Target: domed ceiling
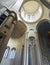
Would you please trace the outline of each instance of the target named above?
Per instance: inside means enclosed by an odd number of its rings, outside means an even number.
[[[22,6],[20,11],[21,13],[20,14],[22,19],[25,21],[30,23],[35,22],[40,19],[40,18],[42,15],[42,6],[40,5],[41,4],[36,1],[27,1],[29,2],[25,2]],[[36,5],[36,6],[35,7],[35,5]]]

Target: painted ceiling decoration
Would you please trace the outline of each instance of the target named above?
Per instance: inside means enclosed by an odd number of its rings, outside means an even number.
[[[46,7],[50,9],[50,0],[40,0]]]
[[[42,15],[42,6],[40,5],[41,4],[36,1],[28,1],[24,3],[21,8],[20,13],[21,18],[25,21],[29,23],[35,22],[40,19],[40,18]],[[35,7],[35,5],[36,5],[36,6]]]

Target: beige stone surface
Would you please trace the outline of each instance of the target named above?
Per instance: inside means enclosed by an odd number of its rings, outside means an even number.
[[[33,28],[35,33],[35,36],[36,36],[36,44],[37,44],[37,47],[39,49],[38,45],[39,46],[38,36],[37,36],[36,26],[38,24],[38,22],[40,22],[40,20],[42,20],[42,19],[49,19],[50,21],[49,14],[50,12],[48,8],[44,6],[40,1],[41,4],[43,8],[43,13],[41,19],[37,21],[37,23],[28,24],[27,22],[26,25],[27,25],[27,32],[30,28]],[[25,36],[27,36],[25,35],[26,33],[23,36],[18,39],[16,38],[16,39],[13,39],[10,37],[10,39],[9,38],[8,45],[7,46],[10,46],[11,50],[14,46],[17,49],[17,51],[20,49],[21,49],[22,45],[24,45],[25,44],[25,40],[26,39]],[[6,64],[7,61],[4,60],[3,62],[3,64],[0,64],[0,65],[9,65],[9,63]],[[5,61],[5,62],[4,61]],[[5,64],[4,63],[5,63]]]

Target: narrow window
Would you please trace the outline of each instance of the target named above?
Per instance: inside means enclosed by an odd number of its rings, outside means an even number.
[[[15,48],[12,48],[9,56],[9,59],[14,59],[15,58],[16,50]]]
[[[7,58],[10,50],[10,47],[7,47],[4,53],[3,58]]]

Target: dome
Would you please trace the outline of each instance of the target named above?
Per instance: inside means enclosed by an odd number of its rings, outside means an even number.
[[[20,16],[21,14],[21,18],[25,21],[30,23],[35,22],[41,17],[42,13],[42,6],[36,1],[29,1],[25,3],[24,3],[20,11],[21,11]],[[35,7],[35,5],[36,5],[36,6]]]

